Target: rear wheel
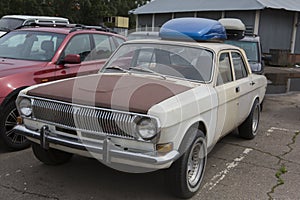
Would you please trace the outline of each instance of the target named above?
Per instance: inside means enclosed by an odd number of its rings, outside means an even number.
[[[188,149],[178,160],[174,162],[170,169],[167,170],[166,175],[166,183],[171,192],[176,196],[182,198],[189,198],[193,196],[197,192],[200,187],[201,182],[203,177],[206,163],[206,143],[204,134],[200,130],[197,135]]]
[[[259,123],[260,117],[260,113],[261,111],[260,106],[258,100],[256,100],[253,105],[253,106],[249,115],[246,119],[238,128],[239,132],[239,136],[246,139],[253,139],[257,134]]]
[[[17,118],[19,115],[14,101],[10,101],[7,105],[5,105],[0,116],[0,136],[5,146],[10,149],[19,150],[26,148],[30,146],[30,143],[28,139],[24,136],[14,133],[16,132],[12,129],[17,125]]]
[[[72,158],[73,154],[50,148],[48,149],[43,149],[39,144],[33,143],[32,145],[32,149],[34,154],[36,158],[42,162],[47,165],[58,165],[63,164],[67,162]]]

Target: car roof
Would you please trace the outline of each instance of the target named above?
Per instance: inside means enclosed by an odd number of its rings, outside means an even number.
[[[40,16],[24,15],[6,15],[1,18],[10,18],[21,19],[25,20],[30,19],[34,19],[47,20],[51,19],[52,20],[67,21],[70,21],[66,18],[60,17],[44,16]]]
[[[141,31],[136,31],[138,32],[133,32],[128,34],[127,38],[128,40],[141,39],[160,39],[159,34],[159,32],[142,31]]]
[[[20,31],[34,31],[49,32],[62,34],[66,34],[66,35],[72,32],[72,31],[71,32],[72,28],[66,27],[31,27],[29,28],[23,28],[14,30],[11,32]],[[76,29],[78,30],[74,31],[73,32],[88,33],[97,33],[109,35],[114,35],[119,37],[124,38],[123,36],[109,32],[102,31],[98,31],[91,29]]]
[[[189,47],[201,47],[213,50],[216,52],[227,49],[233,49],[240,50],[240,48],[232,45],[223,43],[222,41],[218,42],[205,42],[185,41],[166,40],[158,39],[143,39],[139,40],[133,40],[127,41],[124,43],[122,44],[142,43],[143,45],[144,43],[151,44],[164,44],[177,45],[181,45]]]
[[[32,28],[23,28],[14,30],[11,32],[22,31],[34,31],[49,32],[64,34],[69,34],[69,33],[71,29],[72,28],[63,28],[47,27],[36,27]]]
[[[159,32],[147,31],[135,31],[137,32],[132,32],[127,35],[143,35],[141,36],[147,35],[145,36],[150,35],[159,36]]]

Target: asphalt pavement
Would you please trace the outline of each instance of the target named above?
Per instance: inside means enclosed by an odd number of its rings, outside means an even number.
[[[300,173],[300,92],[281,95],[267,95],[261,115],[260,129],[256,138],[252,140],[244,140],[238,137],[234,132],[220,140],[209,155],[205,174],[200,191],[191,199],[195,200],[206,199],[300,199],[299,187]],[[16,152],[7,152],[0,148],[0,199],[7,200],[42,200],[46,199],[55,200],[77,200],[94,199],[105,200],[126,199],[130,200],[151,199],[174,199],[166,190],[164,184],[164,170],[145,174],[131,174],[115,171],[101,164],[96,160],[75,156],[69,163],[59,166],[46,166],[35,159],[30,149]]]

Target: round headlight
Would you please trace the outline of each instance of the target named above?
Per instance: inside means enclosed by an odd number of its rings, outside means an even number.
[[[22,115],[29,116],[32,114],[32,109],[31,100],[26,98],[23,98],[19,103],[19,109]]]
[[[137,133],[139,134],[142,139],[146,140],[150,140],[154,138],[157,134],[157,123],[153,120],[149,118],[141,118],[141,119],[137,121],[136,126]]]

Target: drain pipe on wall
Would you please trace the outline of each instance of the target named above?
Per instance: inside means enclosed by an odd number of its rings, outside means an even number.
[[[295,48],[296,44],[295,46],[296,40],[297,30],[298,26],[297,28],[298,24],[298,12],[295,12],[294,18],[293,29],[292,35],[291,48],[291,54],[294,54],[295,52]]]

